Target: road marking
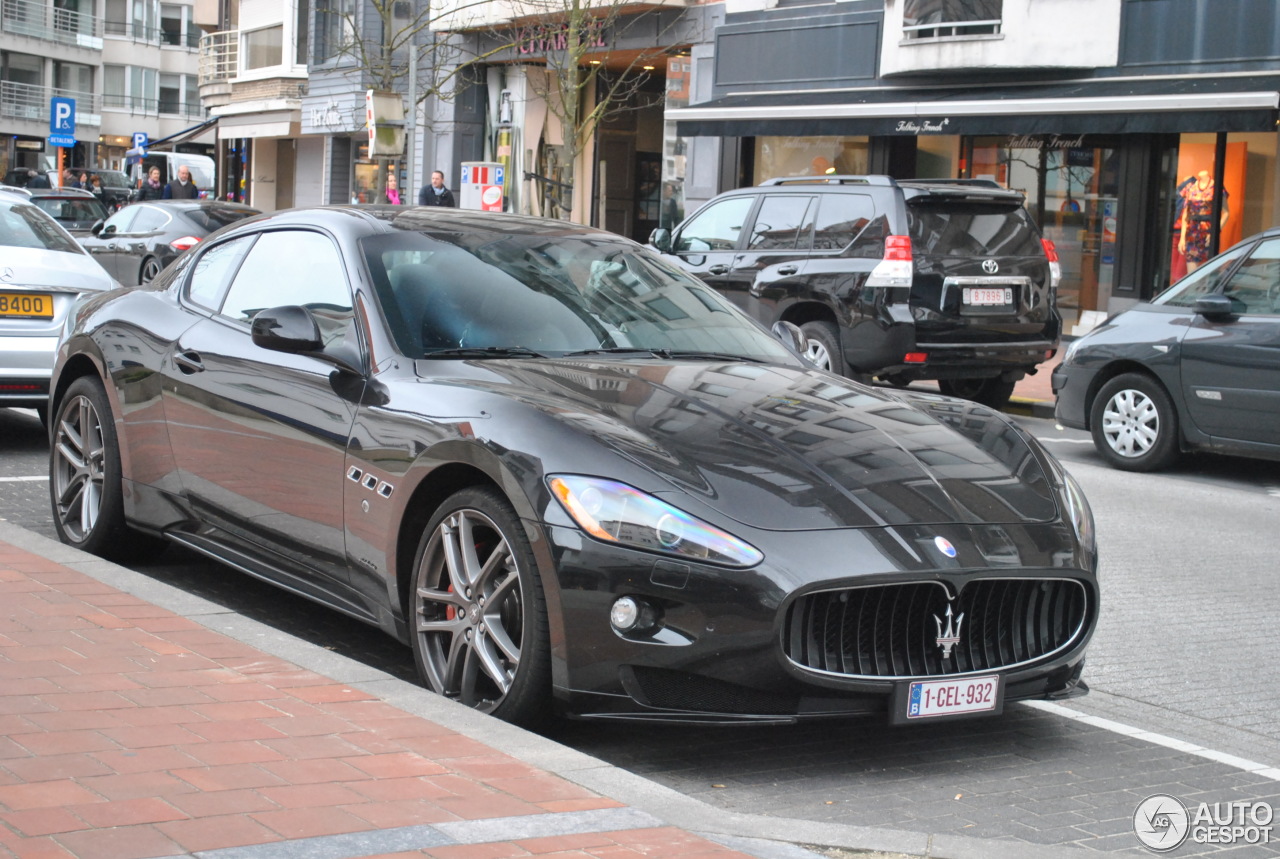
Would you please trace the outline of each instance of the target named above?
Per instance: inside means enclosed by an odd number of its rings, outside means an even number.
[[[0,482],[40,482],[49,480],[47,476],[20,476],[16,477],[0,477]]]
[[[1052,702],[1033,700],[1022,702],[1025,706],[1057,715],[1157,745],[1197,756],[1240,769],[1271,780],[1280,781],[1280,768],[1203,747],[1198,745],[1101,717],[1092,716],[1077,710]]]

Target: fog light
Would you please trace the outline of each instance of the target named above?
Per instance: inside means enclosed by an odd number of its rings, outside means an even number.
[[[624,596],[617,599],[613,604],[610,611],[610,622],[615,629],[620,632],[629,632],[647,629],[653,626],[656,614],[651,606],[630,596]]]

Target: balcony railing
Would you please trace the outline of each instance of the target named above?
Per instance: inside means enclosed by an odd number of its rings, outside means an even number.
[[[97,94],[43,87],[3,80],[0,84],[0,116],[43,123],[47,126],[50,116],[50,99],[55,96],[75,98],[77,127],[83,126],[100,127],[102,100]]]
[[[229,80],[238,74],[238,58],[239,36],[238,29],[207,34],[200,38],[199,51],[198,84],[202,86],[208,84]]]
[[[102,26],[106,35],[128,38],[138,42],[195,48],[199,45],[201,33],[193,27],[185,35],[179,30],[168,29],[161,27],[145,27],[134,21],[106,21]]]
[[[174,115],[189,118],[203,118],[205,114],[204,108],[198,103],[184,103],[179,100],[166,97],[158,99],[122,94],[104,94],[101,98],[104,108],[114,111],[128,112],[132,115],[154,116],[163,115]]]
[[[74,45],[93,50],[102,50],[102,23],[101,19],[82,13],[56,8],[36,0],[1,0],[0,5],[3,32]]]

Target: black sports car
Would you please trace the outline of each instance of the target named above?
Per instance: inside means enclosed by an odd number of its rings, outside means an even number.
[[[117,280],[126,285],[149,283],[167,265],[210,233],[224,226],[259,213],[257,209],[239,204],[209,200],[152,200],[126,206],[110,216],[100,225],[94,225],[92,233],[79,239],[80,244]]]
[[[1079,487],[1032,437],[1002,415],[976,404],[926,393],[873,389],[805,365],[801,340],[785,345],[696,279],[628,239],[569,223],[459,210],[345,207],[282,212],[234,224],[187,252],[148,287],[120,290],[83,303],[61,342],[52,396],[51,492],[57,528],[64,541],[109,557],[149,551],[162,536],[367,622],[410,644],[423,680],[435,691],[503,718],[528,724],[557,709],[583,716],[766,723],[875,711],[901,722],[998,713],[1008,700],[1082,695],[1081,668],[1099,608],[1093,521]]]

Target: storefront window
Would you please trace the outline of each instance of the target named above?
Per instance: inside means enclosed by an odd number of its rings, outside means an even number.
[[[676,122],[664,119],[660,198],[658,210],[658,226],[672,231],[683,219],[685,214],[685,185],[688,141],[676,133]],[[666,64],[665,105],[667,109],[686,107],[689,101],[689,91],[692,72],[692,59],[687,56],[669,57]]]
[[[1246,237],[1275,224],[1279,215],[1276,191],[1277,138],[1273,133],[1228,134],[1221,173],[1222,189],[1217,188],[1217,136],[1213,134],[1185,134],[1179,137],[1169,252],[1169,282],[1175,281],[1197,268],[1213,256],[1215,198],[1220,198],[1216,248],[1218,252],[1228,250]]]
[[[755,138],[754,185],[776,177],[829,175],[856,175],[869,173],[868,149],[870,140],[866,137],[774,137],[763,136]]]
[[[378,181],[379,161],[368,157],[368,144],[358,146],[353,170],[352,203],[390,203],[391,199],[378,193]],[[397,161],[390,161],[388,167],[387,188],[394,187],[400,199],[401,204],[411,205],[416,203],[416,189],[401,188],[401,164]]]

